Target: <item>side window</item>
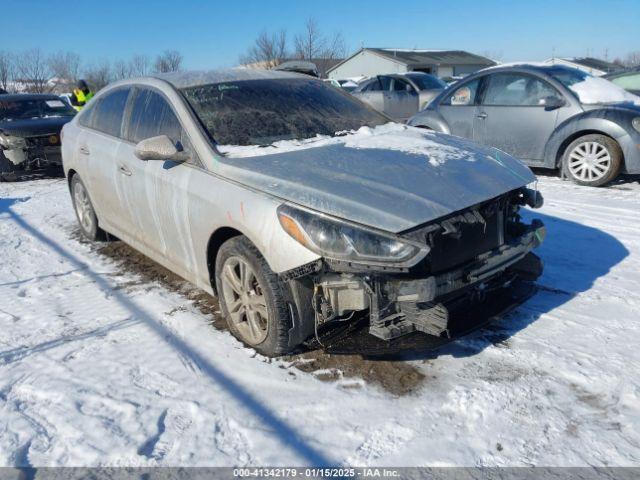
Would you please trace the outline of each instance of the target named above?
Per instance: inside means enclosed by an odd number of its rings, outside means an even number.
[[[489,76],[488,83],[483,100],[483,104],[489,106],[544,106],[544,99],[549,96],[560,96],[560,94],[550,85],[542,80],[530,75],[503,73],[500,73]]]
[[[130,141],[137,143],[145,139],[161,135],[166,135],[176,144],[182,141],[182,128],[180,123],[170,106],[163,96],[156,92],[151,90],[145,89],[138,93],[133,104],[130,122],[127,136]]]
[[[107,94],[99,99],[99,103],[95,106],[91,116],[91,122],[89,126],[99,131],[113,136],[120,137],[123,117],[130,89],[126,88],[117,90]]]
[[[78,115],[79,115],[78,123],[82,126],[92,128],[93,125],[92,120],[93,114],[95,110],[95,106],[99,103],[99,100],[91,103],[83,108]]]
[[[391,78],[383,75],[379,76],[378,77],[378,78],[380,85],[381,90],[386,91],[392,90],[391,89]]]
[[[368,84],[361,90],[364,92],[368,92],[381,91],[381,86],[380,82],[377,78],[373,78],[375,79],[370,80]]]
[[[403,92],[414,92],[413,86],[404,80],[396,78],[393,79],[392,87],[392,91]]]
[[[459,87],[449,96],[443,100],[442,105],[458,106],[470,106],[475,104],[481,78],[478,78]]]

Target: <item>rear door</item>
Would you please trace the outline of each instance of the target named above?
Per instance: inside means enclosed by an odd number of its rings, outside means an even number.
[[[117,164],[116,162],[122,142],[122,126],[124,115],[131,89],[127,86],[109,92],[100,98],[92,110],[90,117],[87,117],[85,126],[76,143],[78,161],[83,165],[83,179],[87,184],[92,202],[102,223],[113,226],[118,230],[127,232],[132,226],[123,203],[123,192],[119,189]]]
[[[545,98],[552,96],[562,98],[562,94],[547,82],[536,76],[519,72],[507,73],[501,72],[487,76],[474,127],[474,139],[479,143],[497,148],[517,157],[534,163],[542,161],[546,144],[556,125],[559,111],[565,107],[549,109],[545,107]]]
[[[457,88],[450,94],[442,100],[438,107],[438,111],[446,121],[450,128],[450,134],[470,139],[474,139],[474,122],[477,112],[477,101],[481,83],[481,78],[477,78],[467,82]]]
[[[412,85],[406,80],[396,77],[391,77],[390,80],[389,90],[384,92],[384,112],[393,118],[400,121],[405,121],[410,117],[417,113],[419,104],[419,97],[418,93]]]

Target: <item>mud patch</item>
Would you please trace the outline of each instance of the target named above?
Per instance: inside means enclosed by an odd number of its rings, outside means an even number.
[[[319,349],[283,358],[291,362],[291,366],[303,372],[311,374],[323,381],[335,382],[340,381],[343,388],[358,388],[358,379],[377,385],[394,395],[405,395],[417,390],[426,378],[420,370],[404,361],[374,360],[365,359],[358,355],[331,355]],[[212,325],[219,330],[228,330],[225,320],[219,313],[219,307],[217,299],[158,264],[121,241],[114,241],[99,243],[88,242],[77,229],[70,233],[72,238],[91,247],[96,252],[111,259],[122,270],[136,275],[137,279],[118,282],[115,288],[124,290],[150,286],[155,283],[185,296],[202,313],[208,316]],[[182,308],[178,306],[165,314],[171,316]],[[355,380],[352,382],[344,382],[344,379]]]

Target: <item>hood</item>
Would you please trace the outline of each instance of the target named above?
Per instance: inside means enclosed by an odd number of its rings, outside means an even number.
[[[227,156],[221,160],[219,173],[235,181],[303,206],[348,220],[392,232],[400,232],[485,201],[535,181],[535,177],[528,167],[506,154],[495,149],[481,148],[461,138],[426,132],[421,129],[394,124],[373,128],[364,127],[352,134],[341,137],[318,137],[309,140],[280,142],[268,147],[219,147]]]
[[[640,105],[635,104],[631,103],[617,102],[619,103],[611,103],[589,104],[583,104],[583,109],[586,111],[601,110],[605,109],[605,110],[625,112],[631,113],[636,115],[640,115]]]
[[[59,134],[64,125],[73,119],[72,115],[67,117],[49,117],[7,121],[0,121],[0,132],[10,135],[19,137],[23,137],[41,136],[51,134]]]

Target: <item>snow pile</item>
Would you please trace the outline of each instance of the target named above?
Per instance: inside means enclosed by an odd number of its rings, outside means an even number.
[[[605,79],[598,77],[588,76],[583,81],[575,83],[569,87],[579,98],[581,103],[586,104],[623,103],[630,103],[640,106],[640,97],[632,94],[615,84]]]
[[[340,132],[341,135],[332,137],[323,135],[301,140],[286,140],[275,142],[268,146],[246,146],[218,145],[218,150],[227,156],[233,158],[261,156],[335,145],[343,145],[348,148],[361,149],[375,149],[394,150],[428,157],[429,163],[435,166],[441,165],[448,160],[457,159],[473,160],[475,155],[473,151],[468,150],[466,142],[451,138],[445,139],[425,130],[396,123],[389,123],[384,125],[373,127],[363,126],[356,131],[346,132]]]

